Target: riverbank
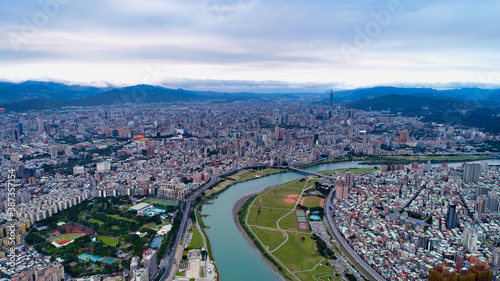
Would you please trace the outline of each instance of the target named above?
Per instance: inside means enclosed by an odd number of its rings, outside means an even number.
[[[256,180],[260,178],[278,174],[288,172],[290,171],[287,169],[281,169],[267,168],[259,171],[271,170],[272,172],[266,174],[260,177],[247,176],[246,178],[242,179],[235,180],[219,189],[216,188],[221,184],[228,179],[221,179],[221,181],[212,188],[206,191],[209,191],[215,189],[217,190],[206,195],[198,202],[194,208],[195,216],[200,228],[202,235],[206,237],[207,251],[208,255],[211,260],[215,260],[213,256],[212,246],[209,238],[205,230],[211,227],[204,224],[203,218],[207,216],[202,214],[202,208],[206,205],[210,205],[214,204],[210,200],[216,199],[221,194],[227,190],[231,187],[236,184],[240,184],[246,182]],[[260,166],[256,167],[250,167],[244,168],[234,172],[231,176],[238,173],[242,170],[249,169],[256,169],[258,170],[250,173],[258,174]],[[217,280],[220,280],[219,276],[219,271],[216,265],[215,270],[217,274]],[[242,205],[246,202],[245,201],[240,204]]]
[[[255,243],[240,222],[238,213],[243,206],[250,201],[259,193],[255,193],[250,195],[240,198],[236,203],[232,209],[233,219],[237,227],[241,234],[249,244],[252,248],[258,251],[262,258],[274,271],[282,276],[285,280],[289,280],[283,273],[274,263],[270,261],[269,257],[266,257],[259,247]],[[243,214],[246,215],[246,207]],[[271,186],[265,190],[274,187]]]
[[[430,160],[432,164],[448,163],[465,162],[475,161],[490,160],[495,159],[495,157],[484,155],[465,156],[451,155],[425,155],[421,156],[415,155],[402,155],[380,156],[376,156],[372,155],[359,160],[362,164],[371,165],[399,164],[407,165],[416,162],[421,163],[425,163]]]

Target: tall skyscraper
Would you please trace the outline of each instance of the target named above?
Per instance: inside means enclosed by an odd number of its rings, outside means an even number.
[[[448,207],[448,211],[446,217],[446,226],[448,229],[452,229],[458,227],[458,219],[456,211],[456,205],[451,205]]]
[[[279,140],[280,136],[280,129],[278,125],[278,124],[275,125],[275,129],[274,138],[277,140]]]
[[[430,173],[432,170],[432,165],[430,160],[428,160],[426,170],[427,173]]]
[[[481,164],[477,163],[471,163],[469,164],[465,164],[464,168],[463,177],[463,181],[466,183],[478,181],[480,176],[481,168]]]
[[[329,110],[330,112],[333,111],[333,92],[332,89],[330,93],[329,104]]]
[[[41,135],[42,134],[45,132],[44,124],[43,115],[40,113],[37,118],[37,123],[38,131]]]
[[[23,127],[22,123],[18,123],[18,130],[20,134],[20,135],[24,135]]]

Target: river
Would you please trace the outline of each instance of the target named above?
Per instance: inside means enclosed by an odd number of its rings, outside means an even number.
[[[220,274],[220,280],[225,281],[230,281],[234,280],[243,281],[281,281],[285,280],[282,276],[274,271],[263,259],[259,251],[250,246],[250,245],[241,234],[234,221],[232,211],[233,207],[240,198],[259,192],[270,186],[280,184],[304,177],[304,175],[293,172],[286,172],[234,185],[214,199],[213,204],[204,206],[201,213],[210,215],[203,219],[205,224],[209,226],[206,231],[211,244],[213,255]],[[340,163],[322,164],[307,168],[304,170],[316,171],[379,166],[381,165],[363,165],[357,162],[344,162]],[[492,165],[500,165],[500,160],[485,160]],[[449,163],[449,167],[457,167],[463,163]],[[435,164],[432,166],[437,166],[441,164]]]

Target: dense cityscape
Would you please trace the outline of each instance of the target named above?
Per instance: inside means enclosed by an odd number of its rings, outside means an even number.
[[[103,277],[107,280],[155,280],[164,276],[176,254],[170,252],[175,236],[169,230],[185,235],[185,230],[174,226],[181,215],[183,202],[202,188],[207,188],[219,176],[249,167],[302,167],[307,164],[341,161],[363,160],[379,167],[378,171],[355,176],[351,173],[327,185],[336,195],[332,213],[341,232],[359,256],[386,280],[422,280],[428,278],[430,269],[444,265],[443,273],[463,272],[464,264],[481,264],[496,270],[500,263],[500,252],[494,247],[498,242],[498,168],[484,164],[461,164],[467,160],[493,158],[485,143],[497,141],[499,137],[475,128],[425,123],[418,117],[405,117],[398,113],[354,110],[320,97],[299,99],[253,100],[232,103],[160,104],[65,108],[40,112],[1,112],[1,148],[2,216],[4,222],[1,234],[3,242],[0,264],[1,275],[12,280],[59,280],[71,278],[86,280]],[[194,277],[204,281],[216,278],[213,262],[206,261],[206,244],[184,253],[200,267],[201,262],[206,273]],[[432,155],[434,163],[413,161],[415,155]],[[187,250],[194,235],[191,227],[183,243]],[[84,250],[64,251],[72,244],[79,244]],[[446,164],[438,158],[461,162],[456,165]],[[11,200],[7,190],[15,187],[15,196]],[[189,224],[196,228],[194,216],[190,215]],[[10,236],[14,236],[15,249],[11,250]],[[61,235],[77,235],[62,240]],[[11,205],[15,205],[15,212],[8,211]]]

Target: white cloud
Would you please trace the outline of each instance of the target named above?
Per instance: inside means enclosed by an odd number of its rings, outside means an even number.
[[[190,80],[193,88],[212,87],[218,81],[260,81],[272,88],[267,80],[277,87],[302,87],[306,89],[332,86],[345,87],[434,83],[438,86],[452,83],[498,85],[500,80],[497,75],[485,82],[480,79],[496,72],[500,61],[499,42],[500,23],[496,18],[500,9],[498,1],[487,0],[475,3],[463,0],[453,1],[422,1],[400,0],[401,13],[392,14],[386,24],[370,36],[363,46],[355,45],[359,30],[366,31],[376,19],[374,15],[386,12],[392,0],[378,1],[351,1],[329,0],[308,2],[300,1],[221,0],[171,1],[150,0],[138,2],[130,0],[72,1],[58,9],[58,13],[20,44],[18,52],[14,52],[8,34],[22,35],[26,26],[23,20],[43,10],[38,1],[23,2],[0,0],[4,8],[0,13],[0,76],[0,80],[48,79],[89,83],[112,83],[124,85],[142,83],[148,70],[160,66],[166,70],[150,83],[159,84],[171,80],[189,89]],[[341,44],[353,45],[355,52],[347,60]],[[242,82],[242,88],[250,87]]]

